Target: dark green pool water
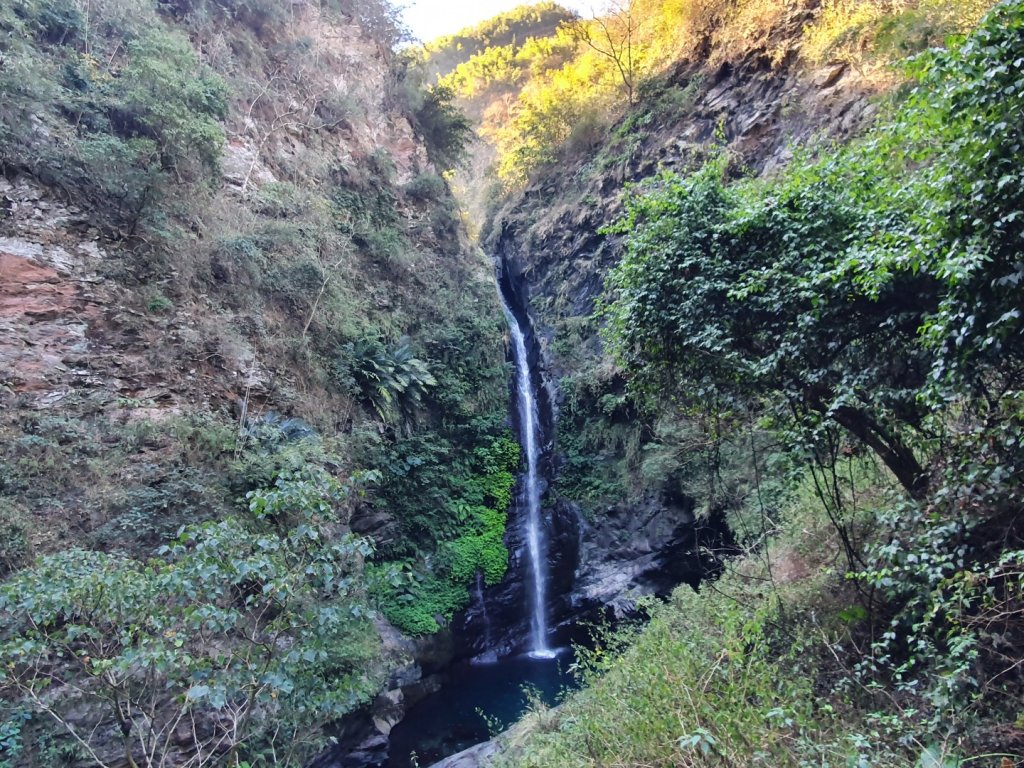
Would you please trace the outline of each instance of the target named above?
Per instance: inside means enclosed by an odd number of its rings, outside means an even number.
[[[524,688],[533,689],[546,704],[557,704],[565,691],[576,687],[575,681],[568,669],[573,660],[571,651],[567,648],[551,659],[537,659],[525,655],[500,659],[492,663],[464,663],[447,670],[444,688],[415,704],[391,733],[387,768],[423,767],[490,738],[489,724],[499,731],[517,721],[527,709],[528,701]]]

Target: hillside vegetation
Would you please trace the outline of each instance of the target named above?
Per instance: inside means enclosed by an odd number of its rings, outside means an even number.
[[[918,54],[902,66],[872,128],[847,144],[799,148],[785,167],[753,178],[726,148],[707,147],[679,171],[656,173],[625,192],[623,213],[604,232],[622,245],[593,315],[554,319],[556,332],[576,329],[575,344],[551,347],[562,367],[565,414],[584,413],[589,436],[563,424],[560,442],[568,457],[556,486],[571,498],[598,497],[592,516],[636,486],[680,488],[727,514],[746,553],[730,563],[723,578],[649,606],[650,625],[616,634],[598,633],[598,645],[578,661],[588,685],[556,709],[537,708],[505,742],[501,766],[687,765],[1014,766],[1024,762],[1021,659],[1024,652],[1024,535],[1021,490],[1022,243],[1024,239],[1024,132],[1024,6],[1006,1],[994,7],[973,31]],[[859,17],[861,62],[887,57],[888,35],[931,40],[930,9],[924,6]],[[622,480],[582,465],[587,451],[599,446],[620,459]],[[828,4],[803,26],[803,45],[813,47],[838,11]],[[940,28],[953,31],[973,17],[974,9],[946,9]],[[534,191],[559,187],[540,169],[534,188],[511,205],[527,211]],[[568,303],[545,293],[537,297],[538,315]],[[600,324],[605,348],[578,349]],[[849,36],[835,35],[832,57],[847,57]],[[655,113],[642,99],[623,123]],[[638,446],[622,435],[634,419]]]
[[[612,540],[630,530],[606,522],[669,504],[728,521],[740,551],[718,579],[638,604],[647,624],[596,633],[576,662],[586,685],[555,710],[537,705],[495,758],[508,766],[1016,766],[1024,764],[1024,305],[1024,7],[1020,1],[613,0],[588,19],[549,3],[519,9],[414,51],[385,0],[6,0],[0,13],[0,768],[305,765],[331,742],[332,727],[407,681],[409,639],[438,633],[469,600],[470,583],[497,584],[510,566],[504,530],[521,453],[508,427],[504,323],[490,263],[470,241],[453,185],[529,305],[558,419],[549,501]]]
[[[650,104],[661,79],[683,63],[701,61],[713,67],[755,52],[778,67],[796,57],[811,65],[844,62],[884,83],[892,80],[888,65],[916,50],[942,43],[948,35],[971,29],[989,4],[983,0],[958,0],[954,3],[918,2],[896,4],[866,1],[785,4],[767,0],[612,0],[592,20],[565,12],[560,18],[550,4],[523,7],[479,26],[431,43],[424,51],[430,66],[440,74],[441,87],[450,88],[470,115],[478,118],[480,135],[495,148],[495,173],[506,191],[521,186],[541,169],[592,152],[603,142],[611,125],[640,100]],[[510,30],[515,39],[508,41],[496,30]],[[796,24],[797,35],[785,31]]]
[[[489,267],[467,243],[443,172],[461,156],[466,121],[393,50],[403,34],[392,6],[377,2],[280,3],[275,1],[17,0],[0,6],[0,259],[2,263],[0,361],[0,766],[302,764],[328,741],[323,727],[372,700],[404,657],[381,641],[382,614],[410,634],[430,633],[464,605],[478,570],[489,583],[502,578],[508,561],[502,532],[520,450],[507,429],[503,322]]]

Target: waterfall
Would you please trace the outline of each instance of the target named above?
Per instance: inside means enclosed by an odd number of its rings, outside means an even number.
[[[483,586],[483,576],[482,572],[478,571],[476,576],[475,595],[482,619],[484,627],[485,648],[490,648],[492,644],[491,633],[491,624],[484,597]]]
[[[531,610],[531,655],[537,658],[550,658],[554,656],[547,643],[548,632],[546,610],[547,566],[547,544],[541,517],[541,494],[538,476],[539,466],[539,419],[537,402],[530,371],[524,332],[516,316],[502,297],[505,312],[513,341],[513,355],[516,373],[516,392],[520,429],[520,439],[526,454],[527,463],[523,495],[527,510],[525,523],[528,554],[530,564]]]

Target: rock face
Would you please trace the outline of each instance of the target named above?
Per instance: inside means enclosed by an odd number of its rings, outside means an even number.
[[[514,496],[506,538],[510,556],[508,575],[501,583],[481,590],[468,609],[455,617],[451,627],[457,658],[471,657],[486,653],[496,653],[499,657],[527,649],[530,626],[528,586],[529,558],[526,543],[526,506],[521,477]],[[543,498],[553,474],[554,416],[549,378],[543,372],[544,361],[523,294],[523,285],[517,275],[499,267],[497,278],[507,304],[523,327],[532,383],[537,401],[541,449],[540,468]],[[554,619],[552,625],[565,616],[570,604],[570,594],[578,561],[580,523],[575,511],[565,505],[552,504],[544,509],[543,522],[547,544],[547,614]],[[510,405],[510,413],[517,435],[523,434],[516,407]],[[516,382],[514,376],[510,381],[510,403],[516,403]]]
[[[0,369],[5,371],[0,397],[11,402],[15,393],[23,395],[35,408],[44,409],[57,405],[73,388],[98,384],[90,363],[95,341],[89,337],[98,331],[103,317],[103,293],[97,293],[95,267],[106,256],[96,240],[68,235],[68,226],[82,223],[80,212],[47,199],[42,188],[24,179],[12,183],[0,177],[0,199],[10,219],[17,223],[16,236],[0,236]]]
[[[719,513],[699,519],[693,514],[693,501],[651,498],[638,506],[618,506],[608,510],[599,524],[587,524],[583,529],[580,564],[570,597],[575,610],[606,606],[614,618],[626,617],[636,608],[632,598],[648,594],[666,595],[675,587],[684,583],[696,588],[702,580],[716,574],[720,568],[720,557],[732,550],[734,544],[723,514]]]
[[[630,500],[611,501],[584,520],[561,494],[557,466],[562,452],[556,434],[566,428],[559,417],[566,401],[562,381],[584,370],[608,369],[594,322],[580,323],[592,314],[606,274],[621,256],[619,239],[599,231],[620,215],[624,185],[672,168],[683,171],[699,164],[718,135],[730,158],[730,167],[756,174],[769,174],[787,163],[795,144],[844,138],[862,128],[873,116],[872,89],[841,63],[812,71],[801,65],[793,51],[778,64],[756,50],[735,61],[707,65],[699,62],[680,65],[669,80],[670,101],[685,106],[651,121],[616,152],[616,146],[599,150],[617,161],[597,164],[592,156],[570,159],[541,176],[495,214],[484,233],[485,247],[499,265],[501,273],[513,277],[521,304],[529,307],[556,436],[549,453],[552,463],[550,500],[557,519],[576,519],[578,562],[567,599],[556,608],[564,620],[601,606],[612,606],[612,613],[628,612],[636,595],[666,592],[678,583],[695,583],[716,569],[716,559],[707,555],[707,550],[729,551],[732,544],[722,515],[707,503],[658,486],[634,491]],[[796,17],[778,33],[793,38],[804,21]]]
[[[432,765],[430,768],[481,768],[489,764],[500,752],[500,746],[496,740],[491,740],[469,748]]]

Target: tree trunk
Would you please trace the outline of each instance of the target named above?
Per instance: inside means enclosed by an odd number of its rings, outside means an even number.
[[[865,411],[848,406],[841,406],[831,412],[831,418],[873,450],[881,459],[912,498],[919,501],[923,499],[927,486],[925,472],[911,449],[896,435],[887,430]]]

